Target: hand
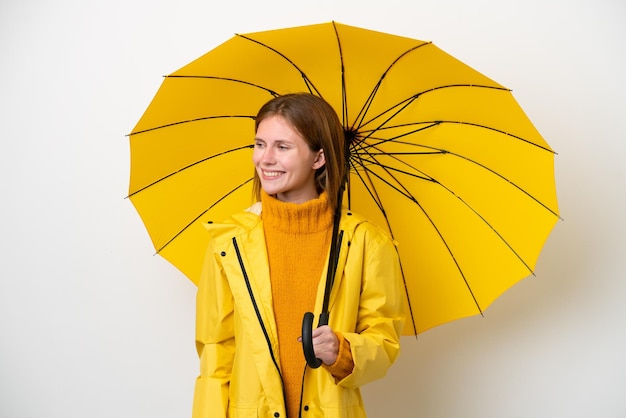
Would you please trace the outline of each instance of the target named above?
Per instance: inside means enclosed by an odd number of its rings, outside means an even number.
[[[318,328],[314,328],[312,332],[312,338],[313,346],[316,358],[320,359],[326,365],[330,365],[334,364],[337,358],[339,350],[339,341],[336,335],[330,327],[325,325]],[[300,336],[297,341],[302,341]]]

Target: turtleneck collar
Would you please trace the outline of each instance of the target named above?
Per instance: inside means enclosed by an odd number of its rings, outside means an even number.
[[[318,198],[302,203],[293,203],[281,201],[261,190],[262,213],[261,215],[266,229],[271,228],[285,233],[304,234],[315,233],[326,230],[332,227],[333,214],[328,197],[327,192],[322,192]]]

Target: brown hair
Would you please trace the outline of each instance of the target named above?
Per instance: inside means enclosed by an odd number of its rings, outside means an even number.
[[[331,207],[335,209],[338,202],[338,194],[345,175],[346,167],[346,159],[344,130],[335,110],[324,100],[312,94],[306,93],[292,93],[276,97],[262,106],[255,119],[255,131],[265,118],[276,115],[282,116],[304,139],[313,152],[323,149],[325,156],[325,164],[316,171],[315,181],[318,192],[327,191]],[[256,199],[260,201],[261,184],[258,175],[255,170],[253,182],[253,192]]]

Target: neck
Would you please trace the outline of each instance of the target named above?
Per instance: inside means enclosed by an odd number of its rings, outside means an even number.
[[[333,215],[328,199],[328,195],[325,191],[317,198],[301,203],[283,202],[263,192],[261,193],[262,206],[262,217],[266,228],[274,228],[281,231],[299,234],[315,233],[331,227],[332,223]]]

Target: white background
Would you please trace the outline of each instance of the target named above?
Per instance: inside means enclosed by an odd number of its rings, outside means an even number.
[[[0,0],[0,346],[0,418],[188,417],[197,365],[194,343],[194,286],[154,252],[141,222],[126,196],[129,166],[128,135],[159,87],[161,78],[238,33],[334,21],[435,42],[443,49],[508,87],[556,152],[556,174],[562,218],[546,244],[533,277],[521,282],[495,302],[482,317],[473,317],[438,327],[416,338],[404,337],[402,356],[386,378],[363,388],[371,417],[482,418],[617,418],[626,416],[626,186],[625,150],[626,130],[626,3],[620,0],[455,0],[320,0],[316,1],[82,0]]]

